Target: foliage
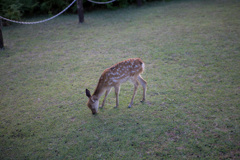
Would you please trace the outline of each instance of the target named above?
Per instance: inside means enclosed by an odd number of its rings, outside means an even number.
[[[50,15],[58,13],[68,6],[72,1],[73,0],[1,0],[0,5],[0,14],[8,18],[16,20],[20,20],[22,16],[31,16],[39,14],[48,14]],[[85,10],[88,11],[96,9],[102,9],[106,8],[110,9],[114,9],[126,7],[131,4],[136,2],[134,1],[136,0],[117,0],[116,2],[107,4],[105,5],[100,5],[89,2],[87,0],[83,0],[83,5]],[[69,13],[76,13],[77,9],[76,8],[76,4],[67,11]],[[108,0],[97,0],[95,1],[106,2],[110,0]]]
[[[34,15],[34,12],[37,8],[39,4],[38,0],[19,0],[22,5],[21,9],[22,8],[23,15],[27,16]]]
[[[71,1],[57,0],[43,0],[38,3],[40,3],[40,7],[39,9],[41,13],[45,13],[52,14],[59,12],[68,5],[70,5],[67,3]]]
[[[0,3],[1,8],[0,9],[0,15],[4,15],[3,16],[11,19],[20,20],[20,19],[22,15],[22,13],[21,9],[23,5],[23,4],[18,1],[20,0],[2,0]]]

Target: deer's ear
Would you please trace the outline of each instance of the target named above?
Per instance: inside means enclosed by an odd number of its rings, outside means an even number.
[[[86,90],[86,96],[90,98],[91,96],[90,92],[87,88]]]

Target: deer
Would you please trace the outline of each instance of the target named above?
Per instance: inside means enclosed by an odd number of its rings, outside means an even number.
[[[143,73],[145,65],[143,61],[139,58],[132,58],[125,60],[118,63],[104,70],[100,77],[97,85],[93,94],[91,95],[90,91],[86,88],[86,95],[88,99],[87,105],[92,112],[93,115],[97,113],[98,111],[99,101],[100,97],[105,93],[105,96],[103,100],[102,104],[99,108],[103,108],[105,104],[106,99],[112,88],[115,88],[116,104],[115,108],[119,107],[119,96],[120,88],[121,84],[128,81],[132,82],[134,86],[134,90],[132,98],[128,108],[131,108],[140,82],[143,88],[143,97],[141,101],[143,103],[146,99],[147,82],[142,78],[140,74]]]

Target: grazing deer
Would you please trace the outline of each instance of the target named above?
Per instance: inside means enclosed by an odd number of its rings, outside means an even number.
[[[140,74],[142,73],[144,69],[144,65],[143,61],[139,58],[131,58],[124,61],[118,63],[109,68],[105,69],[101,76],[100,75],[99,81],[93,95],[91,95],[89,90],[87,88],[86,91],[86,95],[89,99],[88,98],[87,106],[89,107],[93,114],[97,113],[99,104],[99,100],[103,93],[105,92],[105,96],[101,107],[101,109],[104,105],[107,97],[113,86],[115,88],[116,102],[116,106],[114,107],[118,107],[119,103],[119,99],[120,85],[125,82],[129,80],[134,84],[134,92],[130,103],[128,107],[130,108],[133,104],[133,102],[139,83],[140,82],[143,88],[143,98],[141,102],[145,101],[146,94],[147,82],[142,78]]]

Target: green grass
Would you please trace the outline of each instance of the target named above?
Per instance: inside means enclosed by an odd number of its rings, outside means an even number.
[[[146,3],[141,9],[134,6],[112,11],[96,11],[85,14],[85,23],[79,25],[77,15],[65,15],[48,22],[36,25],[14,25],[3,28],[5,50],[0,52],[0,159],[166,159],[240,159],[240,153],[240,41],[240,1],[183,1],[163,3],[159,2]],[[142,88],[139,88],[134,105],[131,109],[127,108],[133,92],[133,84],[127,83],[122,85],[120,95],[120,107],[114,110],[115,98],[113,90],[109,95],[105,108],[100,110],[96,116],[92,116],[91,111],[86,107],[87,98],[84,92],[87,87],[92,93],[103,70],[118,62],[131,57],[141,57],[145,63],[146,69],[142,76],[148,83],[147,102],[141,105]]]

